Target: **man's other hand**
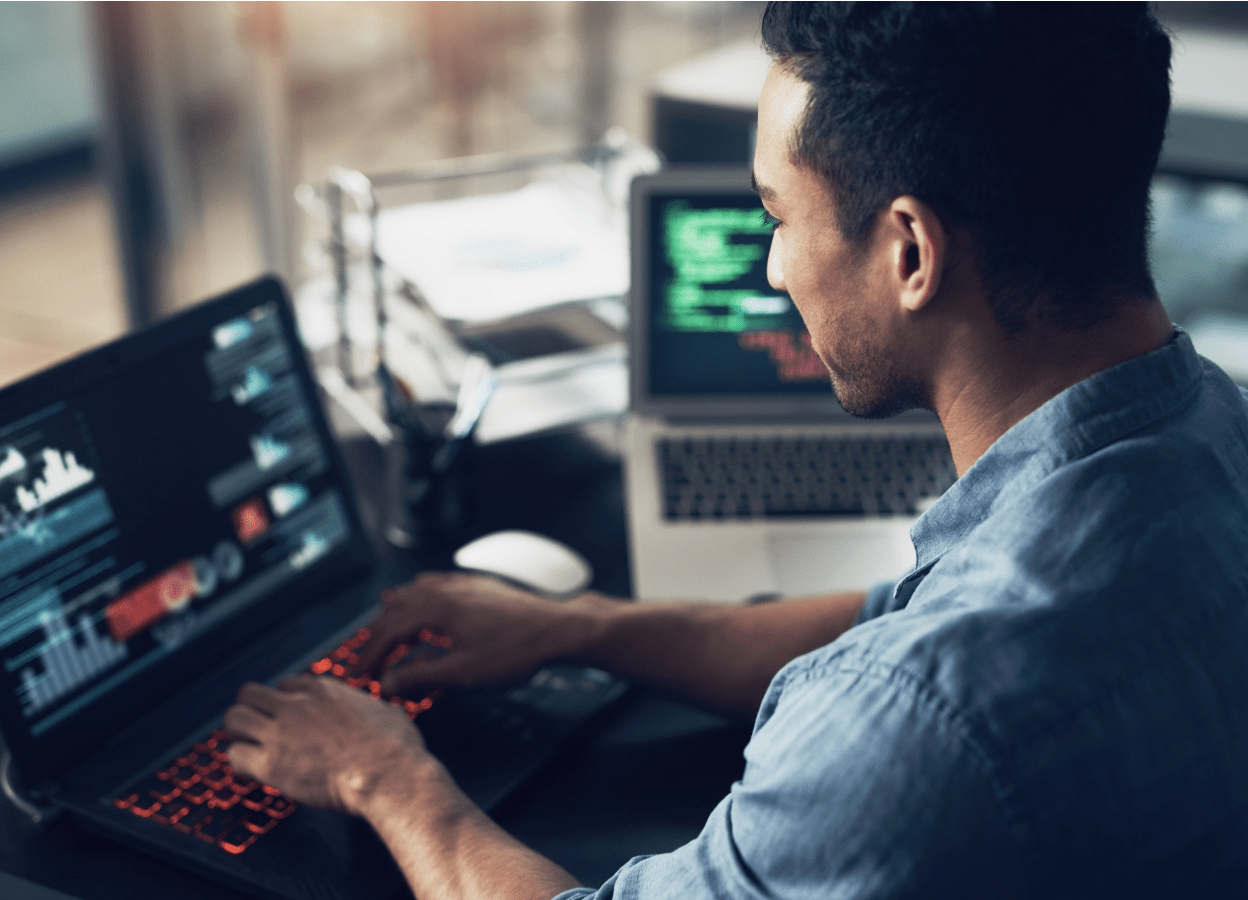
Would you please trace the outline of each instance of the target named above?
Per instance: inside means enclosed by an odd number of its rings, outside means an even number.
[[[230,762],[237,770],[276,787],[288,797],[317,807],[357,814],[387,771],[415,771],[422,761],[432,761],[418,732],[401,710],[333,679],[303,675],[283,681],[276,689],[249,682],[239,690],[237,703],[225,713],[224,727],[238,739],[229,747]]]
[[[463,573],[425,573],[406,585],[382,593],[386,608],[370,627],[371,638],[359,648],[357,670],[378,676],[384,694],[401,693],[419,687],[446,686],[498,686],[522,681],[549,660],[568,654],[576,644],[578,613],[594,599],[584,597],[565,602],[553,601],[488,576]],[[385,669],[386,660],[400,644],[417,645],[423,631],[443,640],[446,653],[420,652]]]

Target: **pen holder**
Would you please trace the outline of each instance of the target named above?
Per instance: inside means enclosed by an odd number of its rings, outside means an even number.
[[[442,429],[454,409],[448,405],[430,405],[418,411],[422,423],[416,427],[395,427],[395,439],[385,449],[386,520],[384,530],[387,540],[396,547],[435,553],[457,547],[465,531],[465,508],[461,482],[463,440],[444,437]]]

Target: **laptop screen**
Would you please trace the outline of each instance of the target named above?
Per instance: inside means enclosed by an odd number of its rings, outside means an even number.
[[[826,369],[814,351],[800,315],[787,294],[771,289],[766,274],[771,235],[747,168],[735,166],[683,166],[633,179],[630,198],[630,410],[671,420],[836,422],[844,425],[855,421],[836,401]],[[898,423],[935,422],[930,412],[910,411],[897,418]]]
[[[657,192],[650,197],[647,210],[650,247],[649,390],[656,395],[725,394],[731,395],[828,394],[828,372],[814,352],[800,315],[788,295],[769,287],[766,270],[772,228],[763,221],[763,207],[754,193],[747,189],[734,192],[700,193]]]
[[[98,367],[74,362],[36,378],[41,390],[5,392],[0,437],[0,706],[10,738],[16,729],[38,745],[114,694],[152,694],[150,679],[168,680],[162,667],[199,639],[243,618],[248,611],[339,552],[354,531],[354,514],[334,471],[319,413],[279,290],[271,281],[226,303],[196,309],[191,329],[169,322],[127,341],[103,378]]]

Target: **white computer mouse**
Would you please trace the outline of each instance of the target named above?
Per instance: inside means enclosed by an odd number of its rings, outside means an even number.
[[[592,581],[592,566],[580,554],[558,541],[535,533],[521,530],[505,530],[488,534],[470,542],[455,552],[453,559],[455,564],[462,569],[496,575],[536,591],[554,596],[567,596],[585,589]]]

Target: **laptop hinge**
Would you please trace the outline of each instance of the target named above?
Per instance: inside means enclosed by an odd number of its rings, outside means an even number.
[[[39,796],[39,792],[32,791],[30,797],[23,795],[14,783],[13,775],[12,758],[7,748],[0,746],[0,789],[13,806],[30,819],[36,825],[49,822],[60,813],[59,807],[46,807],[34,802],[34,798]]]

